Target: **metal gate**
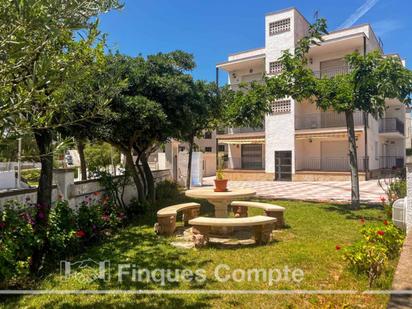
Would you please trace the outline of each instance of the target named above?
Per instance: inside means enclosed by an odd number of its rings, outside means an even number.
[[[275,151],[275,180],[280,181],[291,181],[292,179],[292,152],[290,151]]]

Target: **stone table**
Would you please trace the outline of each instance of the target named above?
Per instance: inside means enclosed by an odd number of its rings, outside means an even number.
[[[214,192],[214,187],[204,188],[188,190],[184,193],[189,197],[201,199],[205,199],[214,206],[215,212],[215,217],[219,217],[223,218],[228,217],[228,213],[227,209],[231,202],[235,200],[241,200],[246,199],[252,197],[256,195],[256,191],[247,188],[231,189],[225,192]]]

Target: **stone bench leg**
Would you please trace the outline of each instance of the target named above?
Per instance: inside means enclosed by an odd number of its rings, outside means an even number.
[[[195,247],[201,247],[206,246],[209,240],[209,236],[211,228],[210,226],[193,226],[192,229],[193,235],[193,240],[195,244]]]
[[[272,217],[277,219],[276,224],[275,223],[276,229],[278,229],[283,228],[285,224],[284,219],[284,212],[282,211],[265,211],[266,216]]]
[[[191,208],[193,209],[189,209],[183,210],[183,218],[184,226],[189,226],[188,221],[195,218],[199,216],[200,212],[200,209],[198,208]]]
[[[176,218],[175,216],[172,216],[168,217],[158,217],[159,234],[161,235],[168,236],[172,236],[175,230],[176,226]]]
[[[266,224],[264,225],[254,226],[253,228],[254,232],[254,236],[256,244],[259,245],[267,244],[271,239],[271,234],[273,230],[274,225],[272,224]]]
[[[242,206],[232,206],[233,212],[235,217],[248,217],[248,207]]]

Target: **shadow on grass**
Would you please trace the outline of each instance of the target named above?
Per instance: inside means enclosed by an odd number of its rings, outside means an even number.
[[[328,211],[333,211],[345,216],[346,219],[351,220],[358,220],[363,219],[371,221],[378,221],[383,219],[379,216],[368,213],[369,210],[384,210],[381,205],[373,204],[365,204],[361,205],[360,209],[351,209],[349,204],[327,204],[329,205],[323,208]]]

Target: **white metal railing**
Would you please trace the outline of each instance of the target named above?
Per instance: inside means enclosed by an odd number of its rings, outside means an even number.
[[[298,158],[297,170],[318,171],[350,171],[349,158],[348,156],[326,156],[322,157],[316,156],[311,157],[305,157],[299,160]],[[360,171],[364,170],[364,157],[358,157],[358,168]]]
[[[320,112],[316,113],[311,113],[295,116],[295,130],[308,129],[326,128],[339,127],[346,127],[346,118],[344,113],[330,112]],[[356,112],[353,114],[354,118],[354,122],[355,126],[364,124],[363,116],[362,112]]]

